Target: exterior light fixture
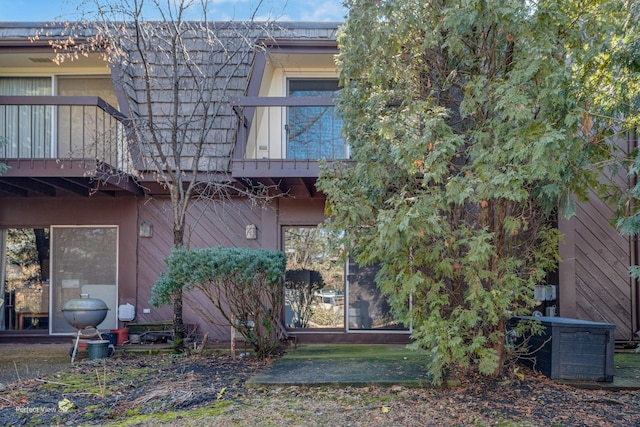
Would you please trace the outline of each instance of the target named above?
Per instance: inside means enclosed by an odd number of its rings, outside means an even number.
[[[247,224],[245,228],[245,236],[247,240],[253,240],[257,239],[257,229],[255,224]]]
[[[145,221],[140,224],[139,231],[139,235],[140,237],[149,238],[153,237],[153,225],[151,222]]]

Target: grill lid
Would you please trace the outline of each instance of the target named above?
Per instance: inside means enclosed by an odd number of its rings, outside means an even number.
[[[90,297],[89,294],[80,294],[81,298],[77,299],[72,299],[66,302],[62,307],[62,311],[94,311],[109,310],[105,302],[99,299]]]

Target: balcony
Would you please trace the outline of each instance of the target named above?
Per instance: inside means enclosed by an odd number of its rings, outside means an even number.
[[[94,96],[0,96],[0,162],[9,166],[9,170],[0,176],[0,196],[28,197],[33,196],[87,195],[99,193],[113,196],[120,191],[141,193],[131,176],[134,172],[128,149],[124,123],[125,116],[102,99]]]
[[[233,99],[231,102],[240,119],[239,132],[232,162],[232,176],[241,182],[279,187],[282,192],[313,196],[317,195],[315,185],[319,172],[319,161],[345,160],[349,158],[349,149],[341,135],[342,120],[335,115],[334,99],[330,97],[298,96],[300,97],[246,97]]]

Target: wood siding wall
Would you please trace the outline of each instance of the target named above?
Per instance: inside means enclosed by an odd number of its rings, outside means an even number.
[[[137,201],[135,197],[96,198],[60,197],[56,198],[36,197],[28,198],[4,198],[0,204],[0,228],[35,228],[48,227],[52,225],[118,225],[118,304],[136,303],[136,235]],[[111,310],[117,310],[117,307],[110,307]]]
[[[559,247],[562,260],[560,265],[559,302],[559,316],[616,324],[616,340],[634,340],[634,333],[639,327],[637,315],[638,309],[637,296],[638,284],[630,277],[629,266],[637,263],[635,242],[633,238],[621,235],[611,224],[611,220],[614,216],[614,211],[592,191],[588,202],[577,204],[576,215],[569,220],[563,219],[559,221],[559,228],[565,238]],[[623,169],[620,173],[607,177],[603,177],[603,181],[615,184],[618,188],[625,189],[630,185]],[[629,150],[624,146],[628,141],[621,141],[620,148],[623,152]]]
[[[193,202],[188,214],[185,244],[190,248],[224,247],[277,248],[276,205],[265,207],[253,206],[246,200],[237,199],[221,203]],[[138,237],[138,271],[137,322],[163,321],[172,319],[172,306],[164,306],[157,309],[148,304],[151,297],[151,288],[165,267],[164,258],[169,255],[173,243],[171,202],[166,198],[141,201],[139,205],[139,223],[150,222],[153,226],[153,236],[150,238]],[[193,303],[189,305],[189,295],[185,295],[186,302],[183,314],[185,322],[198,324],[200,333],[209,332],[211,340],[225,342],[230,340],[230,328],[219,315],[213,316],[220,325],[215,325],[205,319],[199,310],[215,313],[214,308],[208,303],[195,308]],[[255,224],[259,234],[256,240],[246,240],[245,235],[245,227],[249,224]],[[151,309],[149,314],[142,313],[145,308]]]
[[[560,302],[560,315],[575,318],[616,324],[616,340],[630,340],[634,331],[633,325],[634,311],[632,304],[632,286],[634,282],[629,276],[629,268],[631,257],[631,240],[621,235],[607,222],[613,212],[600,200],[592,200],[591,202],[579,205],[574,218],[561,226],[567,245],[573,242],[574,250],[573,259],[567,259],[566,254],[562,254],[564,261],[561,265]]]

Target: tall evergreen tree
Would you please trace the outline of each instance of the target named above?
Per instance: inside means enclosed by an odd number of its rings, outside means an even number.
[[[433,357],[429,367],[435,382],[440,382],[448,369],[476,369],[484,375],[500,374],[507,356],[505,326],[510,316],[531,313],[534,285],[542,283],[559,262],[558,247],[559,234],[553,224],[558,207],[570,213],[572,197],[585,197],[588,187],[597,185],[598,161],[611,158],[610,138],[625,127],[605,112],[605,102],[615,101],[598,82],[611,76],[616,64],[606,61],[608,52],[620,43],[629,14],[625,1],[422,0],[347,0],[349,15],[339,37],[340,51],[338,63],[343,87],[338,105],[355,165],[342,164],[325,167],[318,185],[328,196],[327,211],[332,228],[345,231],[345,246],[360,264],[382,263],[377,282],[393,304],[395,312],[405,324],[412,324],[416,345],[431,350]]]

